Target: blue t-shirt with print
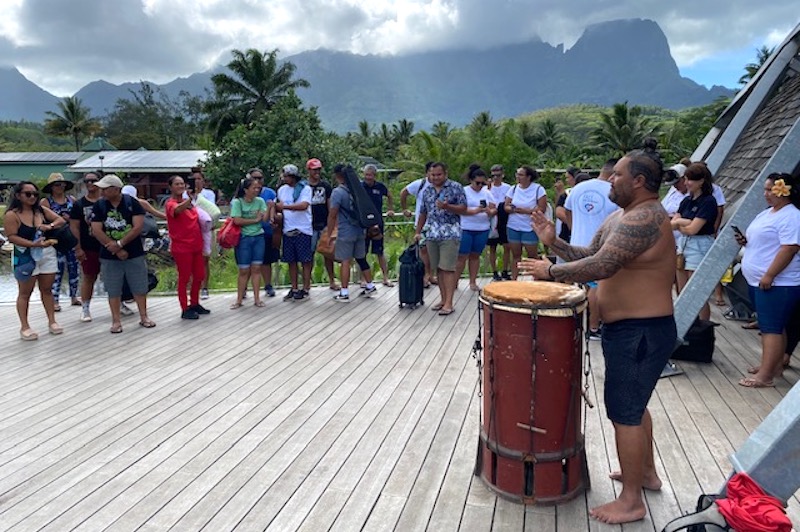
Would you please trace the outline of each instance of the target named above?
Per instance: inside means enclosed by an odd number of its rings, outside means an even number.
[[[447,179],[438,192],[435,186],[426,187],[422,195],[422,203],[420,213],[427,215],[426,224],[428,228],[426,235],[426,240],[460,240],[461,236],[460,215],[436,207],[436,201],[440,200],[451,205],[467,205],[466,196],[462,185]]]

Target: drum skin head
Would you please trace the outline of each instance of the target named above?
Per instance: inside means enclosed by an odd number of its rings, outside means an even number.
[[[492,282],[484,287],[481,294],[487,301],[492,302],[535,307],[574,307],[586,301],[586,292],[577,286],[554,282],[534,281],[504,281],[502,282]]]

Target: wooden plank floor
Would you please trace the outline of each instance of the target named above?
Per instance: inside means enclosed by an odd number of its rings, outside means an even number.
[[[79,308],[68,307],[58,316],[66,331],[62,337],[43,334],[38,342],[20,342],[14,306],[0,306],[0,530],[31,531],[295,530],[634,531],[658,531],[671,519],[692,508],[699,493],[719,491],[731,469],[728,457],[798,380],[797,368],[787,370],[775,389],[747,390],[735,385],[747,366],[758,362],[759,336],[721,318],[714,362],[707,365],[680,363],[686,374],[660,381],[650,405],[654,420],[657,468],[665,484],[660,493],[647,493],[648,517],[643,521],[621,527],[592,522],[586,509],[613,498],[618,488],[606,475],[617,466],[612,427],[603,413],[603,364],[598,343],[592,343],[591,396],[599,407],[587,412],[586,439],[592,490],[569,503],[555,507],[526,507],[495,497],[473,474],[479,420],[478,372],[470,349],[478,333],[476,293],[463,289],[457,293],[457,313],[441,318],[426,308],[399,310],[396,289],[380,288],[377,297],[337,305],[327,288],[314,288],[309,302],[283,303],[280,297],[266,300],[267,307],[229,310],[232,294],[214,294],[207,304],[213,313],[195,322],[181,321],[175,297],[149,297],[150,315],[159,325],[150,330],[139,327],[135,317],[124,318],[124,334],[109,335],[109,313],[104,299],[93,303],[93,323],[78,323]],[[39,303],[32,308],[32,323],[42,333],[47,329]],[[795,497],[788,508],[793,522],[800,523],[800,505]],[[428,305],[437,299],[427,291]]]

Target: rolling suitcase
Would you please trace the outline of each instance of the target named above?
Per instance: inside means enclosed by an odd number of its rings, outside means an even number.
[[[399,307],[409,306],[413,309],[418,305],[424,305],[423,295],[424,291],[423,283],[424,273],[424,265],[419,255],[419,249],[417,245],[413,244],[406,249],[401,255],[399,259],[400,264],[399,275]]]

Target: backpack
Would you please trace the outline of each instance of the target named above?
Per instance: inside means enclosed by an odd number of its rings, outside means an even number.
[[[365,189],[352,166],[348,164],[343,171],[345,179],[345,183],[352,199],[353,210],[351,211],[344,209],[347,215],[362,228],[369,229],[381,223],[381,214],[377,209],[374,203]]]

